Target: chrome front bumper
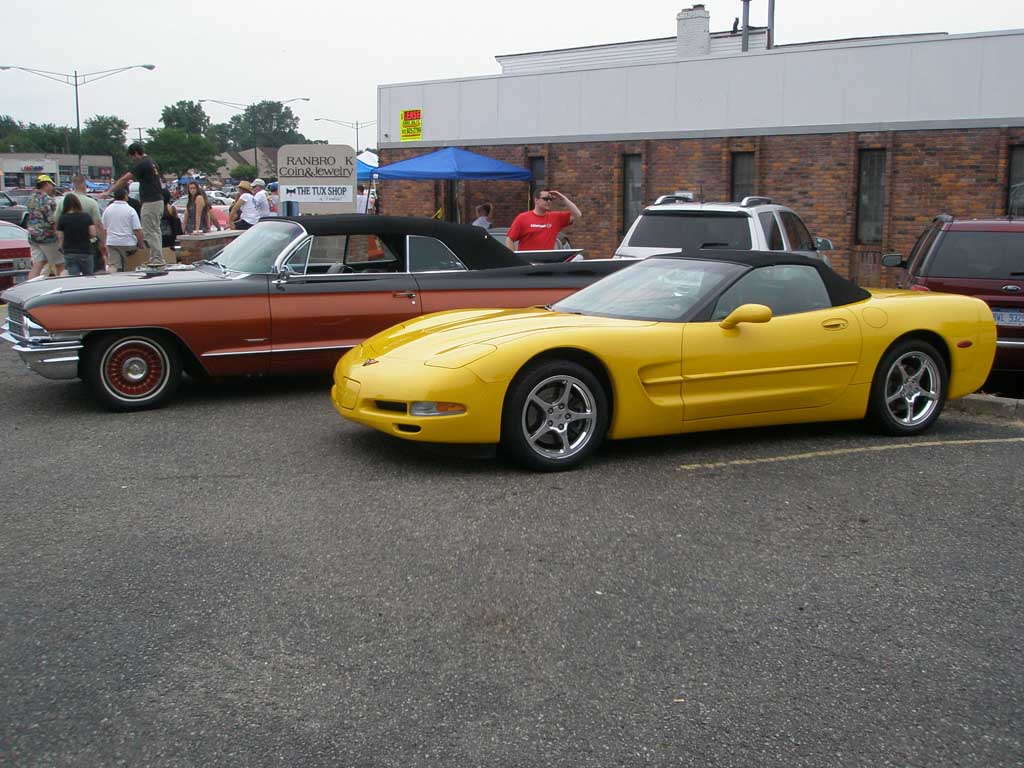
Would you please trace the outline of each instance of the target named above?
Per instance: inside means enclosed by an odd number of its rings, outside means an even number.
[[[76,379],[78,375],[79,352],[85,347],[80,341],[56,341],[34,342],[18,339],[5,330],[0,335],[0,339],[12,343],[15,350],[29,369],[48,379],[59,380]]]

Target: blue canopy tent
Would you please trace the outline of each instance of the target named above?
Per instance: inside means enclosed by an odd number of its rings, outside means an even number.
[[[457,148],[449,147],[416,157],[379,167],[373,173],[374,180],[446,180],[447,184],[444,207],[448,213],[447,220],[455,220],[457,191],[456,186],[460,180],[485,180],[528,181],[532,178],[531,171],[493,158]]]
[[[369,180],[372,178],[372,174],[376,172],[378,169],[365,163],[357,158],[357,177],[359,181]]]

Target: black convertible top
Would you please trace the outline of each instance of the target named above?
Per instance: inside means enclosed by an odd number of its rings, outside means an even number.
[[[851,281],[838,274],[822,261],[797,254],[786,252],[747,251],[716,249],[703,249],[693,255],[673,254],[658,255],[650,258],[684,259],[726,261],[755,268],[780,265],[789,265],[810,266],[817,270],[828,292],[833,306],[850,304],[870,298],[871,294]]]
[[[331,215],[306,215],[277,217],[268,220],[297,222],[311,235],[373,234],[384,237],[393,236],[418,235],[433,237],[443,242],[471,269],[488,269],[523,266],[529,266],[529,262],[514,253],[480,227],[469,225],[448,223],[429,218],[398,216],[381,216],[361,214],[335,214]]]

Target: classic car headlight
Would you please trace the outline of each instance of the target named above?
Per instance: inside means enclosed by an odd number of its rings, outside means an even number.
[[[493,344],[470,344],[452,349],[427,360],[424,364],[428,366],[452,369],[461,368],[480,359],[493,352],[497,349]]]
[[[414,416],[428,416],[451,415],[461,414],[466,412],[466,406],[462,404],[447,402],[423,401],[413,401],[410,406],[410,414]]]

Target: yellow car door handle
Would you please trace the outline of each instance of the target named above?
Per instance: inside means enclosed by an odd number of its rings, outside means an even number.
[[[840,330],[845,329],[848,325],[848,321],[840,318],[833,318],[822,321],[822,327],[827,330]]]

